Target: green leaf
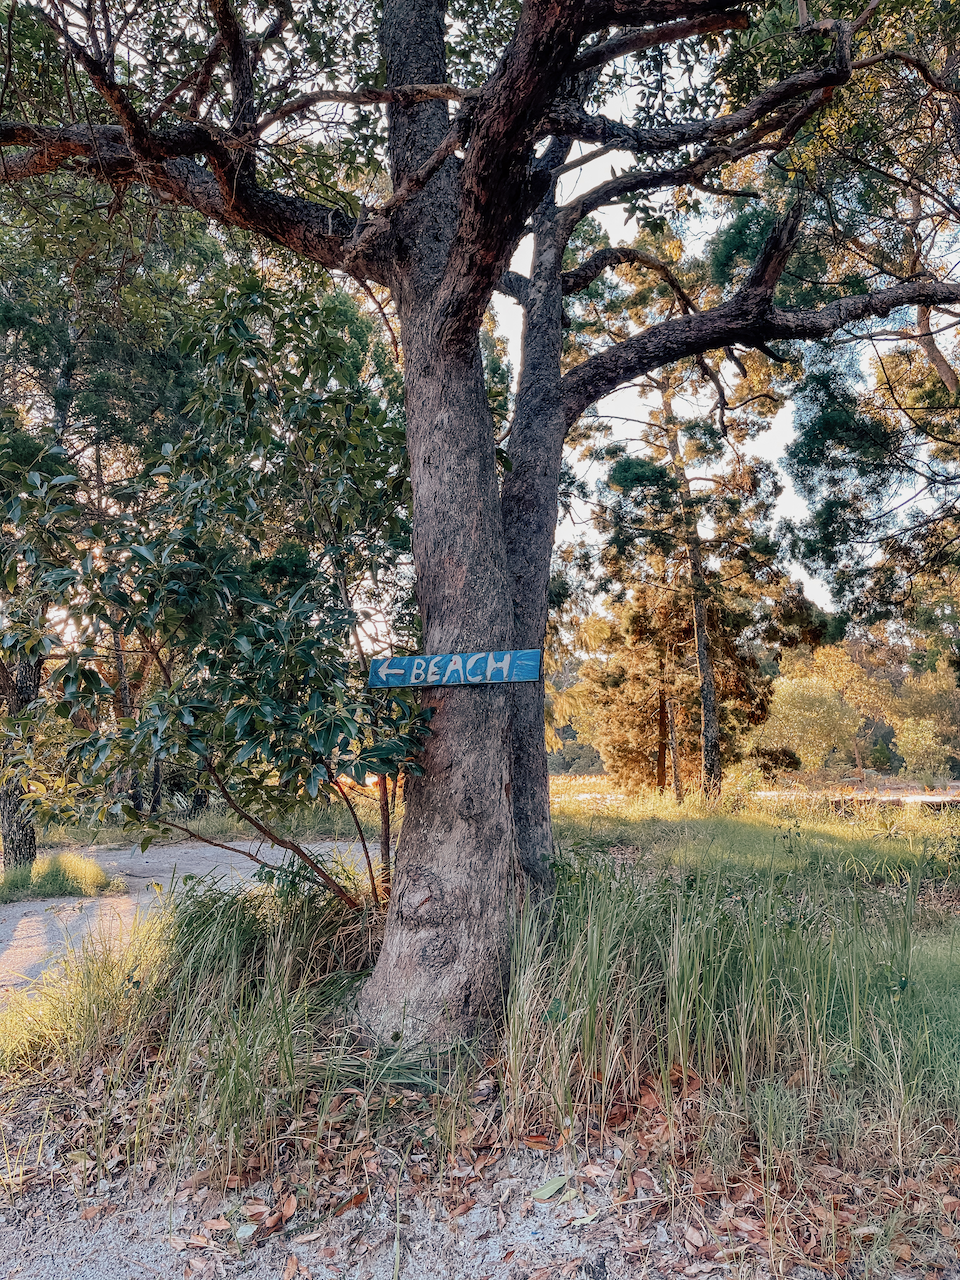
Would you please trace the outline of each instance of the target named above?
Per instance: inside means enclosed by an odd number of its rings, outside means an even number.
[[[543,1201],[549,1200],[559,1191],[567,1186],[569,1179],[568,1175],[559,1175],[549,1180],[536,1189],[531,1194],[532,1198],[536,1200]]]

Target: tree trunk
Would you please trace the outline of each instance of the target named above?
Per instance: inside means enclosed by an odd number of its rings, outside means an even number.
[[[478,1017],[501,1004],[506,979],[513,917],[519,883],[511,797],[510,688],[495,686],[460,686],[424,691],[434,714],[423,758],[423,774],[405,784],[405,816],[398,845],[384,943],[374,971],[360,994],[359,1013],[365,1028],[378,1042],[411,1044],[449,1042],[472,1032]],[[464,354],[443,345],[423,304],[401,309],[406,369],[407,437],[413,496],[413,545],[417,574],[417,595],[429,654],[512,648],[513,617],[506,569],[492,417],[489,411],[478,344]]]
[[[722,779],[718,705],[715,676],[707,624],[707,604],[710,592],[703,566],[702,548],[690,486],[680,455],[677,430],[667,421],[668,446],[679,489],[693,600],[694,625],[701,707],[702,785],[705,795],[716,797],[720,794]],[[665,399],[666,418],[670,416],[669,402]]]
[[[4,871],[33,864],[37,855],[36,831],[32,817],[22,808],[23,788],[19,778],[12,778],[0,787],[0,832],[2,832],[3,850],[1,867]]]
[[[513,607],[514,641],[518,648],[543,648],[546,633],[551,559],[558,513],[558,488],[565,428],[559,385],[562,309],[560,274],[563,246],[549,204],[537,223],[523,334],[523,359],[508,447],[511,468],[503,478],[502,506]],[[553,891],[553,842],[549,803],[549,780],[544,737],[544,685],[542,681],[514,685],[512,692],[513,813],[520,861],[531,897],[539,898]]]
[[[382,1043],[446,1044],[472,1032],[478,1018],[503,1004],[515,910],[524,892],[524,868],[535,888],[549,886],[550,835],[541,684],[516,686],[457,686],[427,691],[424,700],[435,712],[422,760],[423,774],[405,783],[405,815],[397,847],[384,943],[376,966],[360,995],[359,1016],[369,1036]],[[478,338],[444,310],[444,275],[464,211],[456,178],[462,161],[451,155],[438,169],[427,191],[411,195],[397,224],[398,251],[389,284],[401,324],[412,497],[412,544],[426,653],[483,651],[541,644],[555,513],[527,532],[529,541],[547,539],[546,550],[529,571],[538,595],[531,615],[521,606],[517,622],[512,573],[525,573],[516,540],[525,518],[522,495],[512,490],[501,505],[493,419],[488,405]],[[381,33],[387,84],[445,83],[444,6],[436,0],[385,0]],[[396,189],[426,163],[448,135],[450,114],[445,103],[389,106],[391,176]],[[533,414],[510,447],[515,470],[541,485]],[[514,812],[523,831],[523,852],[518,856]],[[562,433],[551,449],[548,477],[562,443]],[[505,538],[505,511],[512,538],[509,564]],[[556,510],[555,477],[550,510]]]
[[[17,776],[0,786],[0,834],[3,846],[0,866],[3,870],[32,865],[37,855],[36,831],[32,816],[23,806],[23,784]],[[38,697],[42,676],[43,660],[32,661],[22,656],[16,663],[6,667],[4,682],[7,715],[17,716]],[[0,764],[5,767],[7,763],[7,752]]]
[[[120,630],[118,626],[111,624],[115,662],[117,674],[117,695],[122,716],[126,718],[132,718],[133,708]],[[137,814],[142,814],[144,810],[143,795],[139,777],[135,769],[126,770],[125,782],[132,805]]]
[[[677,744],[674,706],[672,701],[668,701],[667,708],[671,762],[673,782],[677,804],[682,805],[684,797],[683,786],[680,771],[679,754]]]
[[[668,726],[667,701],[662,681],[663,677],[663,664],[661,660],[661,681],[658,688],[658,723],[657,746],[656,775],[656,786],[659,793],[663,794],[666,788],[666,762],[668,739]]]

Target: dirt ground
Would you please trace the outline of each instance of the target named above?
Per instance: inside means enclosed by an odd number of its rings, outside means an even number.
[[[258,867],[246,857],[198,843],[157,843],[142,852],[139,845],[91,846],[75,850],[95,860],[111,879],[119,878],[126,886],[126,892],[105,894],[92,898],[59,898],[0,905],[0,990],[23,985],[39,975],[50,960],[95,930],[112,934],[128,928],[138,913],[149,911],[174,881],[186,875],[203,876],[211,874],[228,882],[251,878]],[[236,848],[255,851],[267,861],[281,861],[280,852],[253,841],[232,841]],[[338,849],[332,840],[308,847],[325,855]]]

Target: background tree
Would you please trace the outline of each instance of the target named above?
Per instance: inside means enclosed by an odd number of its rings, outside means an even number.
[[[59,496],[67,486],[31,472],[22,481],[20,524],[48,598],[69,617],[71,657],[52,677],[64,695],[58,711],[84,713],[70,756],[102,814],[130,778],[174,757],[264,837],[298,855],[329,888],[344,895],[311,855],[282,833],[282,818],[293,806],[321,795],[337,796],[353,810],[340,780],[394,772],[420,742],[417,710],[384,692],[363,691],[364,623],[379,620],[402,634],[407,590],[407,477],[397,405],[392,422],[360,379],[362,343],[344,343],[336,328],[357,313],[338,295],[300,315],[284,299],[254,280],[220,298],[194,346],[202,374],[189,411],[197,423],[176,448],[168,441],[137,476],[118,476],[106,494],[111,516],[109,542],[82,503],[71,510]],[[104,679],[98,657],[104,633],[152,655],[159,675],[135,702]],[[137,794],[112,806],[137,824],[145,819]],[[187,831],[180,816],[166,811],[154,822]],[[389,826],[380,852],[389,877]],[[28,752],[20,765],[36,768]]]

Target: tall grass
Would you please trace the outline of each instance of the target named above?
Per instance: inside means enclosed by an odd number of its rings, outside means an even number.
[[[502,1134],[550,1133],[580,1146],[595,1143],[657,1102],[671,1141],[690,1143],[683,1116],[698,1115],[696,1141],[716,1169],[734,1168],[747,1157],[771,1165],[824,1152],[833,1160],[863,1158],[866,1149],[905,1168],[941,1147],[960,1105],[960,991],[954,981],[956,929],[945,912],[918,911],[918,896],[929,888],[929,862],[897,845],[894,861],[850,859],[842,828],[726,815],[705,807],[681,816],[650,804],[643,820],[593,799],[591,811],[562,819],[574,850],[560,858],[553,905],[521,913],[513,946],[511,983],[502,1022],[482,1046],[431,1064],[363,1047],[352,1025],[355,992],[380,946],[383,910],[371,904],[359,916],[316,890],[192,881],[119,943],[108,930],[87,940],[28,988],[12,993],[0,1017],[0,1070],[28,1073],[50,1065],[99,1092],[87,1115],[86,1151],[98,1167],[159,1152],[171,1163],[198,1162],[225,1172],[253,1160],[262,1171],[275,1167],[349,1097],[358,1135],[393,1122],[397,1088],[409,1085],[422,1139],[453,1146],[481,1070],[500,1094]],[[600,823],[618,823],[639,833],[611,856],[592,847]],[[699,1112],[684,1110],[682,1095],[699,1088]]]
[[[785,875],[775,867],[751,875],[701,867],[683,875],[652,877],[637,865],[601,866],[582,861],[562,868],[552,931],[542,932],[531,913],[522,923],[515,950],[505,1038],[506,1090],[516,1123],[583,1134],[612,1110],[635,1107],[652,1086],[669,1116],[674,1089],[694,1076],[714,1098],[737,1097],[745,1135],[784,1144],[775,1123],[792,1114],[800,1145],[835,1144],[840,1096],[887,1117],[881,1142],[903,1148],[906,1129],[915,1135],[960,1106],[960,1005],[945,956],[952,955],[952,935],[937,935],[929,945],[914,926],[916,880],[895,894],[808,866]],[[787,1080],[804,1106],[780,1104]]]
[[[29,987],[11,992],[0,1014],[0,1071],[25,1075],[55,1065],[55,1075],[81,1087],[93,1100],[85,1112],[85,1142],[90,1172],[160,1154],[167,1165],[201,1164],[221,1174],[251,1165],[275,1168],[282,1152],[296,1145],[295,1130],[307,1115],[316,1134],[331,1100],[347,1085],[362,1098],[386,1084],[413,1084],[432,1092],[436,1079],[397,1055],[373,1055],[358,1045],[347,1016],[356,986],[373,962],[382,932],[383,911],[371,903],[358,916],[329,894],[269,886],[222,885],[205,878],[191,882],[152,913],[138,918],[125,936],[107,926],[84,939]]]

